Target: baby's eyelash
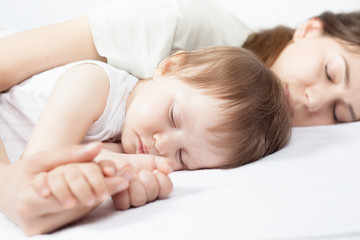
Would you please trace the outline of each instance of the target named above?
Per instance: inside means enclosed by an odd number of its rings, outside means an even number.
[[[332,110],[333,116],[333,120],[334,118],[335,123],[339,123],[339,121],[336,114],[336,103],[334,103],[332,107],[333,111]]]
[[[174,109],[174,105],[173,104],[170,108],[169,113],[169,119],[172,126],[176,127],[175,124],[173,110]]]
[[[185,165],[182,158],[182,151],[183,150],[179,149],[179,159],[182,166],[184,167]]]
[[[179,159],[181,166],[182,164],[183,169],[189,169],[183,160],[182,153],[182,149],[179,149]]]

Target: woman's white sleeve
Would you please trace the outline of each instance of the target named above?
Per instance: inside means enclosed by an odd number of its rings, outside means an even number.
[[[249,29],[239,20],[223,8],[211,1],[206,0],[119,0],[112,3],[91,11],[87,14],[89,21],[96,48],[100,55],[106,57],[109,64],[122,69],[140,78],[148,78],[152,76],[157,65],[174,51],[182,49],[189,50],[212,45],[224,45],[241,46],[249,33]]]

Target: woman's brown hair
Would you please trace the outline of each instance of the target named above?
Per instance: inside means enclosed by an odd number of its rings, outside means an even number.
[[[279,26],[272,29],[265,30],[255,33],[250,34],[243,46],[245,48],[258,54],[269,68],[274,62],[288,43],[292,40],[295,30],[291,28],[283,26]],[[313,17],[320,20],[323,24],[323,31],[324,35],[332,37],[350,46],[357,46],[357,50],[359,53],[360,39],[360,11],[348,13],[341,13],[337,14],[327,11],[318,16]]]
[[[186,83],[195,88],[201,90],[206,94],[222,100],[220,107],[222,119],[221,123],[210,129],[214,135],[219,136],[214,145],[229,150],[230,154],[225,157],[228,163],[221,167],[225,168],[236,167],[259,159],[284,147],[288,141],[291,133],[291,118],[286,98],[282,84],[275,74],[268,68],[261,61],[256,55],[245,49],[233,47],[218,47],[206,48],[189,52],[180,52],[168,58],[175,58],[176,65],[169,74],[176,76]]]

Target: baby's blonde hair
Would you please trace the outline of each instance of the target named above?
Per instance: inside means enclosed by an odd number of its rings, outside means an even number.
[[[290,137],[291,131],[291,115],[282,84],[275,74],[263,64],[257,56],[249,51],[242,48],[217,46],[188,52],[178,52],[167,59],[176,58],[176,66],[165,74],[174,74],[180,79],[195,88],[204,90],[204,94],[208,94],[224,101],[221,107],[223,118],[222,122],[210,130],[219,137],[215,143],[218,147],[229,149],[231,153],[226,159],[227,164],[220,167],[227,168],[240,166],[257,160],[280,149],[286,145]]]

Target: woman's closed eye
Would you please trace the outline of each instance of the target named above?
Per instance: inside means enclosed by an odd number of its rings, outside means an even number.
[[[337,103],[338,102],[334,102],[332,105],[331,110],[332,108],[332,117],[335,123],[340,123],[339,119],[338,119],[336,111]],[[325,65],[325,75],[328,81],[332,83],[334,83],[334,81],[329,73],[328,69],[328,65]]]
[[[171,126],[175,128],[176,128],[176,126],[174,116],[174,104],[170,107],[169,112],[169,121]]]
[[[325,74],[329,82],[330,81],[332,84],[334,82],[329,73],[328,69],[328,65],[325,65]]]
[[[332,118],[333,118],[335,123],[340,123],[341,121],[340,122],[337,116],[336,111],[337,102],[335,102],[332,106]]]

